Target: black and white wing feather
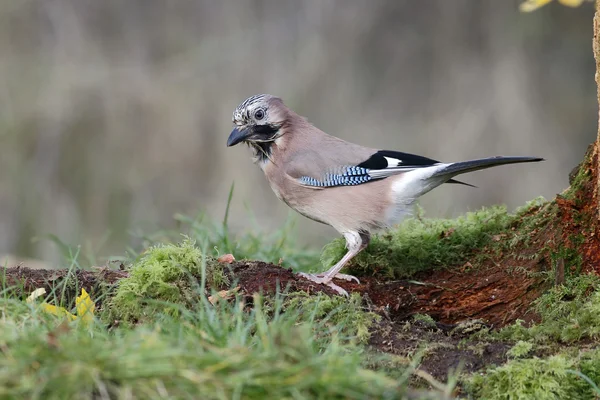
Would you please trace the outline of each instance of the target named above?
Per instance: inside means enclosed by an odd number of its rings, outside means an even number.
[[[373,179],[380,179],[395,175],[401,172],[405,172],[420,168],[432,166],[440,162],[426,157],[407,153],[385,150],[381,150],[374,154],[367,160],[357,166],[367,169],[369,176]]]
[[[300,182],[305,185],[321,188],[340,186],[350,186],[363,184],[375,180],[382,179],[402,173],[422,168],[430,167],[440,163],[440,162],[429,158],[407,153],[385,150],[380,150],[373,154],[366,160],[356,165],[341,166],[335,170],[329,171],[318,178],[307,176],[300,177]],[[450,183],[459,183],[471,186],[465,183],[453,180],[449,180]]]

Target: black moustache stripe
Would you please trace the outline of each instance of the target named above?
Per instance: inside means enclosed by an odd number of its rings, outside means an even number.
[[[253,132],[255,136],[260,136],[260,139],[270,139],[274,137],[277,133],[279,129],[278,127],[271,125],[258,125],[253,128]]]

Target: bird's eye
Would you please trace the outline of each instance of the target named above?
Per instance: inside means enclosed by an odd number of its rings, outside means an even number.
[[[254,114],[254,118],[257,120],[262,120],[264,118],[265,114],[264,110],[260,109],[257,109]]]

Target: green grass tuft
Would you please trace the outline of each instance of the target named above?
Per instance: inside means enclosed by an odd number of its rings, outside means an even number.
[[[0,309],[5,317],[0,320],[0,350],[0,398],[119,398],[142,399],[156,398],[253,399],[278,398],[353,399],[376,398],[401,399],[406,393],[410,371],[401,379],[392,379],[383,373],[364,369],[362,354],[351,341],[341,340],[325,320],[308,321],[295,308],[283,307],[281,296],[272,302],[272,312],[265,312],[260,297],[255,295],[253,309],[248,310],[241,299],[231,302],[220,302],[214,306],[204,300],[191,312],[184,311],[177,316],[159,315],[156,321],[139,324],[133,328],[122,326],[109,330],[97,322],[87,329],[79,329],[75,324],[58,324],[56,319],[44,316],[21,301],[0,298]],[[301,312],[313,315],[322,315],[322,304],[315,304],[315,309],[306,308]]]
[[[491,243],[493,235],[504,232],[516,217],[508,213],[505,207],[497,206],[468,213],[455,219],[430,219],[412,218],[405,221],[396,228],[373,237],[369,246],[348,264],[347,272],[356,275],[379,274],[396,279],[409,277],[417,272],[446,266],[461,265],[477,250]],[[328,268],[341,258],[345,252],[345,244],[342,238],[327,245],[322,254],[322,263]]]
[[[340,333],[345,337],[356,338],[359,343],[366,343],[371,335],[370,328],[382,318],[379,315],[365,310],[362,304],[363,300],[359,294],[353,293],[350,298],[335,296],[331,297],[323,294],[311,295],[305,292],[295,292],[287,296],[285,303],[286,309],[297,310],[304,320],[314,321],[318,320],[322,321],[334,331]]]

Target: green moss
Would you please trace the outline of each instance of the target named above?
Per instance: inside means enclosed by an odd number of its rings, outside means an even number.
[[[596,399],[600,397],[600,388],[597,386],[600,385],[600,350],[596,349],[585,354],[580,362],[579,369],[580,377],[587,381],[584,383],[580,383],[581,388],[584,390],[589,388],[595,395]]]
[[[600,332],[600,277],[591,274],[578,276],[570,279],[564,284],[552,288],[537,299],[534,305],[535,310],[541,317],[542,321],[538,324],[526,329],[520,321],[499,331],[496,336],[503,339],[522,340],[532,340],[536,342],[555,341],[570,343],[586,338],[600,338]]]
[[[504,247],[509,250],[520,247],[527,247],[531,245],[535,235],[532,235],[532,232],[540,231],[548,228],[554,221],[559,209],[555,201],[549,202],[542,197],[537,198],[528,202],[523,206],[518,208],[515,214],[517,218],[515,218],[510,234]],[[534,257],[538,257],[542,254],[534,253]],[[549,249],[543,249],[542,252],[549,251]]]
[[[567,246],[561,245],[555,250],[550,252],[551,260],[553,266],[557,265],[560,261],[564,263],[564,273],[565,277],[576,277],[581,271],[582,263],[583,261],[582,256],[579,252],[577,247],[585,241],[585,236],[570,235],[568,239],[571,245]]]
[[[435,327],[436,325],[435,321],[430,315],[424,314],[416,314],[412,315],[412,317],[413,321],[420,322],[425,325]]]
[[[555,237],[560,239],[546,247],[551,259],[552,265],[555,266],[559,263],[564,263],[564,269],[563,274],[567,278],[579,275],[581,273],[583,262],[583,257],[580,251],[581,246],[585,243],[586,238],[589,234],[593,234],[593,224],[590,224],[588,220],[590,216],[583,212],[574,197],[564,194],[559,196],[563,201],[571,198],[575,207],[570,207],[567,212],[569,219],[567,223],[562,222],[562,216],[557,212],[555,218],[548,218],[548,223],[552,223],[556,224],[552,228],[556,233]],[[580,192],[577,200],[583,196]],[[560,213],[565,213],[564,208]]]
[[[199,291],[200,283],[204,277],[206,287],[221,287],[228,283],[221,264],[211,257],[203,258],[200,250],[195,246],[195,242],[186,238],[183,242],[176,244],[163,244],[150,248],[142,258],[129,269],[129,277],[120,281],[114,296],[107,304],[109,318],[124,321],[138,321],[158,311],[170,313],[177,312],[173,305],[188,306],[195,304],[201,294]]]
[[[361,275],[377,273],[392,278],[406,278],[420,271],[447,266],[460,265],[467,261],[474,253],[493,242],[493,236],[504,232],[519,216],[509,214],[504,206],[495,206],[468,213],[455,219],[430,219],[412,218],[405,221],[396,228],[373,237],[369,246],[349,263],[347,269],[350,274]],[[325,266],[329,267],[339,260],[345,252],[345,244],[343,239],[338,239],[326,246],[322,254],[322,261]],[[529,206],[518,212],[522,213],[533,205]]]
[[[283,306],[288,310],[294,310],[300,313],[303,318],[310,321],[321,320],[333,329],[339,331],[342,335],[352,338],[356,338],[359,343],[364,343],[369,339],[371,334],[370,329],[374,324],[382,318],[379,315],[369,311],[366,311],[362,304],[362,298],[359,294],[354,293],[348,298],[337,296],[331,297],[323,294],[313,295],[303,292],[296,292],[289,295]]]
[[[511,357],[512,358],[522,358],[526,356],[530,353],[534,346],[533,343],[525,341],[520,340],[507,352],[507,356]]]
[[[562,354],[555,355],[545,359],[535,358],[511,361],[501,366],[488,370],[485,375],[475,374],[467,386],[468,390],[475,398],[496,399],[583,399],[594,398],[596,388],[583,378],[583,375],[592,382],[598,382],[600,377],[600,351],[596,350],[591,352],[572,355]]]
[[[565,198],[571,200],[578,200],[578,193],[584,190],[585,186],[589,181],[592,176],[590,167],[588,168],[591,163],[591,159],[590,158],[592,154],[589,149],[584,159],[571,173],[569,177],[569,181],[570,187],[562,193]]]
[[[513,361],[488,371],[484,376],[475,375],[472,380],[470,390],[477,398],[494,399],[535,399],[539,400],[572,398],[574,388],[572,382],[573,378],[566,372],[574,367],[574,361],[558,354],[545,360],[537,358]]]

